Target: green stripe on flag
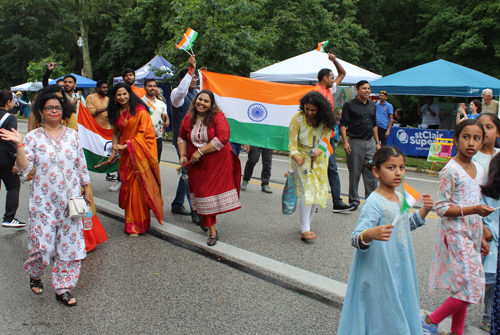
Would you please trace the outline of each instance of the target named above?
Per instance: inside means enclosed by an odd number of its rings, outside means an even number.
[[[95,154],[88,150],[84,149],[83,149],[85,156],[87,164],[88,170],[91,171],[101,173],[107,173],[116,172],[118,169],[119,164],[117,160],[114,164],[109,164],[99,167],[101,168],[95,169],[94,166],[101,162],[102,159],[103,161],[103,157]],[[104,158],[104,161],[108,159]]]
[[[231,131],[230,142],[245,144],[283,151],[288,151],[289,135],[289,127],[276,126],[256,123],[245,123],[239,122],[233,119],[228,119]]]

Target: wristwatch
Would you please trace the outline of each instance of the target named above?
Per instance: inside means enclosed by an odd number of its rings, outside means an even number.
[[[381,144],[381,141],[377,141],[376,144]]]

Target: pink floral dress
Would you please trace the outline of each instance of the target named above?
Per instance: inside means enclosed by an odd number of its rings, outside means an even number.
[[[432,295],[438,289],[450,291],[453,298],[475,304],[483,302],[485,286],[485,278],[480,254],[482,233],[482,223],[478,215],[469,215],[462,217],[443,217],[450,206],[463,207],[478,205],[481,200],[480,186],[485,175],[481,166],[473,161],[477,173],[474,179],[454,160],[450,160],[440,173],[440,185],[436,205],[436,212],[440,217],[435,244],[429,284],[429,290]]]
[[[50,258],[54,256],[62,261],[79,260],[86,257],[85,243],[83,233],[82,219],[73,219],[69,216],[68,203],[69,198],[82,195],[81,186],[90,184],[90,177],[87,168],[86,161],[77,132],[75,130],[64,127],[61,133],[57,138],[44,132],[42,128],[35,129],[27,134],[24,140],[27,164],[23,172],[30,171],[35,164],[35,169],[30,198],[29,225],[29,250],[30,256],[39,252],[45,265],[50,264]],[[64,178],[61,172],[61,167],[64,172]],[[58,157],[60,162],[58,167]]]

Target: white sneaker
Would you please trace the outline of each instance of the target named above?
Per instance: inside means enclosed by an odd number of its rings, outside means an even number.
[[[121,182],[119,181],[117,181],[114,185],[109,188],[109,191],[114,192],[119,191],[121,187]]]
[[[3,227],[12,228],[20,228],[26,226],[26,223],[22,222],[18,221],[20,220],[14,218],[12,221],[8,222],[3,222],[2,225]]]

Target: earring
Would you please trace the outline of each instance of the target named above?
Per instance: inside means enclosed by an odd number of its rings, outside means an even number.
[[[41,120],[42,118],[42,127],[43,129],[45,124],[44,121],[44,117],[42,116]]]

